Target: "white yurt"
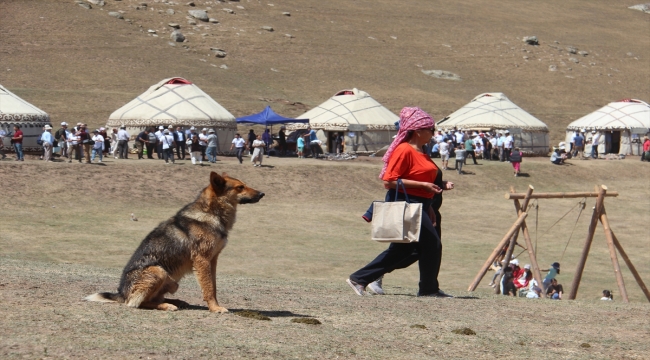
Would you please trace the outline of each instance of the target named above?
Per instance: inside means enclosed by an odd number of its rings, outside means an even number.
[[[632,99],[625,99],[620,101],[613,102],[569,124],[566,133],[566,143],[570,143],[572,138],[576,131],[586,131],[586,138],[589,142],[584,149],[588,155],[591,151],[590,141],[593,135],[592,131],[599,132],[603,141],[599,141],[598,154],[607,154],[611,153],[627,155],[640,155],[642,151],[642,137],[650,132],[650,105],[640,100]]]
[[[185,79],[177,77],[163,80],[153,86],[130,102],[113,112],[109,117],[106,127],[119,127],[124,125],[131,138],[135,138],[139,132],[148,127],[157,127],[163,125],[166,129],[169,125],[182,126],[186,129],[193,126],[197,128],[197,133],[203,128],[214,129],[218,138],[218,152],[222,153],[228,150],[237,128],[234,116],[196,85]]]
[[[483,93],[475,98],[469,103],[437,123],[438,128],[445,131],[455,129],[464,130],[497,132],[509,130],[514,140],[514,146],[519,147],[525,154],[533,154],[547,156],[550,144],[547,125],[512,102],[502,93]]]
[[[309,124],[317,133],[318,139],[323,142],[322,148],[326,152],[334,152],[331,139],[338,132],[342,132],[344,136],[344,152],[350,152],[362,154],[373,153],[392,142],[392,138],[397,133],[395,122],[399,122],[399,117],[372,98],[368,93],[355,88],[350,90],[342,90],[320,105],[297,117],[309,119]],[[286,127],[290,130],[306,129],[307,124],[292,124]]]
[[[13,133],[14,129],[14,125],[18,125],[23,133],[23,151],[42,151],[42,146],[38,145],[36,141],[43,132],[42,128],[46,125],[51,125],[49,115],[40,109],[19,97],[0,85],[0,130],[7,134]],[[11,149],[10,136],[3,137],[3,143],[6,149]]]

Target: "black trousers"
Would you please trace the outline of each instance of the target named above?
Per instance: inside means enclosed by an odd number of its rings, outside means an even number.
[[[407,267],[417,260],[420,272],[419,290],[418,295],[424,295],[439,292],[438,275],[441,263],[442,246],[439,236],[428,215],[427,209],[431,206],[432,200],[409,195],[409,203],[423,203],[423,212],[421,230],[419,242],[407,244],[401,243],[391,243],[388,248],[368,264],[350,275],[350,279],[364,286],[378,279],[383,275],[397,269]],[[385,201],[394,201],[395,190],[388,190]],[[398,193],[398,200],[405,201],[404,194]]]
[[[147,158],[149,159],[153,159],[154,147],[155,149],[156,145],[155,143],[146,143],[147,153]]]
[[[504,155],[505,161],[510,161],[510,156],[512,149],[510,148],[504,148]]]
[[[178,159],[184,160],[185,159],[186,149],[186,143],[182,141],[178,142],[177,141],[176,151]]]
[[[156,151],[158,159],[163,159],[163,146],[162,142],[158,141],[156,145]]]
[[[201,151],[202,162],[203,161],[207,160],[205,159],[207,146],[206,144],[206,146],[200,145]]]
[[[465,158],[464,164],[466,164],[467,160],[471,154],[472,160],[473,158],[473,162],[476,166],[477,162],[476,160],[475,151],[473,150],[467,150],[467,154]]]

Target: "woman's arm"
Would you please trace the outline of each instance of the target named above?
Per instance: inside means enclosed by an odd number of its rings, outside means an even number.
[[[432,183],[422,182],[413,180],[403,179],[402,181],[405,188],[409,188],[422,189],[430,193],[438,194],[442,192],[442,189],[438,186]],[[384,187],[391,189],[397,189],[397,181],[395,180],[393,181],[384,181]]]

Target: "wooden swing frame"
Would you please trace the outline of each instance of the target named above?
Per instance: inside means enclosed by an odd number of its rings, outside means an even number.
[[[525,220],[527,216],[528,202],[533,199],[576,198],[597,197],[596,204],[594,208],[588,232],[572,283],[568,298],[573,301],[576,297],[586,262],[599,220],[603,226],[618,287],[623,302],[629,302],[617,255],[618,251],[646,297],[650,303],[650,293],[639,274],[611,229],[604,206],[604,197],[618,197],[618,192],[607,192],[607,187],[603,185],[595,187],[595,192],[545,193],[539,193],[533,194],[534,188],[530,184],[526,193],[516,193],[513,187],[510,193],[506,193],[505,198],[514,201],[514,205],[518,218],[490,255],[470,285],[467,291],[474,291],[490,267],[498,257],[504,247],[508,246],[503,264],[509,264],[520,230],[525,240],[534,278],[541,288],[543,283],[535,252]],[[542,297],[547,296],[542,291]],[[524,200],[521,204],[519,200]]]

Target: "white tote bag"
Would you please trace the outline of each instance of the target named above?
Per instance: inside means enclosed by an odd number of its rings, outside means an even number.
[[[401,186],[406,197],[407,201],[382,202],[378,201],[373,202],[373,207],[371,239],[375,241],[382,242],[407,243],[418,242],[419,240],[422,217],[422,203],[409,203],[404,186],[401,180],[398,180],[398,187]],[[396,191],[395,200],[397,199],[397,189]]]

